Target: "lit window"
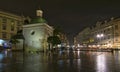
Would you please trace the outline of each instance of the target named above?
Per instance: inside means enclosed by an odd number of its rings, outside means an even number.
[[[15,26],[15,22],[13,21],[11,21],[11,31],[14,31]]]

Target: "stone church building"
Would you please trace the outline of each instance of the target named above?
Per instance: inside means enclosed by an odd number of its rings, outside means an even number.
[[[53,28],[47,24],[47,22],[43,17],[42,19],[43,11],[42,10],[38,10],[36,11],[37,17],[33,19],[32,19],[30,23],[28,24],[23,25],[23,35],[25,40],[24,41],[24,50],[28,52],[43,51],[45,52],[48,48],[47,38],[53,34]]]

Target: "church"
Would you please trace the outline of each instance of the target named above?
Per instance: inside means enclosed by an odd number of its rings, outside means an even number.
[[[24,43],[24,50],[27,52],[32,52],[43,51],[44,52],[48,50],[48,46],[47,39],[50,35],[51,37],[53,33],[53,28],[47,24],[47,21],[42,17],[43,15],[43,11],[41,10],[36,10],[36,13],[37,17],[31,20],[30,23],[23,25],[23,29]]]

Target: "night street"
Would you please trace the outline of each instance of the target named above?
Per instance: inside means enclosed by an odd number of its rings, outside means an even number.
[[[60,51],[59,53],[46,53],[30,54],[24,54],[21,52],[2,51],[1,53],[0,51],[0,72],[119,72],[120,70],[120,53],[119,51],[113,52],[115,53],[109,52],[98,52],[82,51],[73,51],[69,52],[69,51],[64,52]]]
[[[112,0],[11,0],[0,0],[0,72],[120,72],[120,1]]]

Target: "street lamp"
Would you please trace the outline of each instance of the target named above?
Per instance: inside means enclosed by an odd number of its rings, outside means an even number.
[[[97,38],[99,38],[99,43],[101,43],[101,38],[104,37],[104,34],[97,34]]]
[[[105,34],[97,34],[97,38],[102,38],[104,35]]]

